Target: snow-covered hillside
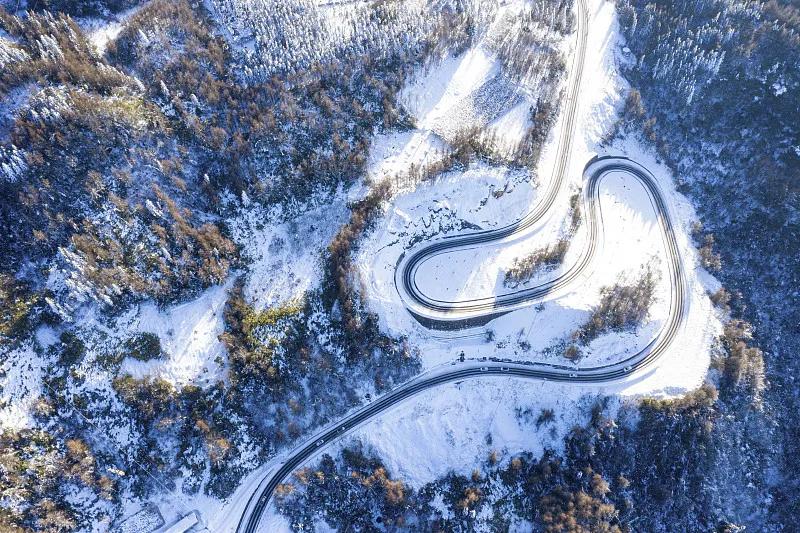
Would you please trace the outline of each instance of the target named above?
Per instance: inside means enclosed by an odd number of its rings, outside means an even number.
[[[601,197],[603,232],[601,248],[587,273],[573,286],[549,297],[541,305],[509,313],[482,327],[453,333],[432,331],[410,317],[394,285],[399,256],[407,249],[436,236],[502,226],[513,222],[530,210],[552,172],[561,129],[557,124],[544,147],[542,159],[535,171],[498,161],[478,160],[420,183],[408,178],[415,168],[435,167],[452,149],[452,133],[477,128],[496,133],[499,146],[516,146],[529,126],[527,110],[535,101],[522,90],[510,99],[495,87],[500,67],[485,41],[418,74],[400,95],[415,119],[415,129],[379,135],[370,156],[370,178],[391,180],[398,189],[387,210],[360,248],[358,259],[367,304],[390,334],[407,337],[420,348],[424,369],[436,373],[464,354],[469,358],[492,357],[524,361],[564,362],[564,356],[552,347],[579,327],[600,297],[601,288],[634,276],[644,268],[651,268],[659,281],[646,323],[633,331],[605,334],[591,343],[575,366],[610,363],[609,355],[622,356],[640,349],[654,338],[670,310],[663,243],[650,200],[642,187],[613,176],[603,182]],[[421,394],[364,426],[327,453],[349,446],[355,439],[374,448],[394,474],[417,489],[450,471],[468,474],[494,449],[505,459],[526,450],[540,455],[544,449],[559,449],[566,434],[582,419],[594,398],[609,395],[621,402],[640,395],[677,396],[692,390],[703,381],[722,324],[707,295],[720,286],[701,266],[690,235],[696,218],[690,203],[675,190],[673,176],[650,150],[631,137],[606,146],[602,139],[613,127],[628,86],[619,73],[619,63],[626,60],[612,4],[594,3],[589,6],[590,18],[585,80],[580,95],[580,119],[570,161],[569,180],[552,214],[534,230],[495,245],[437,255],[421,267],[417,275],[431,297],[454,301],[506,292],[502,276],[518,256],[569,234],[570,197],[582,188],[584,164],[595,154],[627,155],[654,173],[678,230],[680,252],[688,272],[689,315],[678,342],[646,372],[615,384],[599,386],[547,383],[528,383],[511,378],[469,381]],[[519,413],[553,411],[556,423],[543,426],[525,424]],[[579,229],[572,239],[563,265],[577,256],[585,236]],[[289,530],[289,526],[279,515],[271,514],[262,522],[273,531]],[[486,112],[480,94],[497,95]],[[529,282],[556,274],[559,267]],[[570,40],[561,45],[570,54]]]
[[[632,277],[649,265],[659,280],[647,323],[634,332],[612,333],[593,342],[577,365],[608,363],[608,356],[630,354],[652,340],[669,310],[664,250],[653,207],[642,187],[623,178],[604,180],[601,193],[603,231],[601,248],[588,271],[579,282],[549,297],[539,306],[509,313],[483,327],[453,334],[428,330],[409,315],[395,287],[395,267],[403,251],[435,236],[508,225],[532,209],[552,172],[561,129],[557,124],[545,147],[535,176],[530,171],[496,163],[472,162],[465,170],[453,170],[394,198],[390,209],[359,252],[370,308],[380,316],[382,325],[393,335],[408,335],[421,347],[426,367],[452,361],[465,349],[471,357],[489,356],[532,361],[563,361],[563,356],[552,347],[576,330],[599,300],[601,288]],[[690,235],[695,216],[688,201],[675,192],[672,175],[655,157],[631,138],[610,146],[601,146],[603,135],[612,128],[627,87],[616,63],[622,54],[613,7],[601,3],[590,21],[586,78],[580,93],[580,121],[570,157],[569,178],[560,200],[543,224],[496,244],[440,254],[421,265],[417,274],[424,293],[443,301],[468,300],[511,291],[502,278],[517,258],[560,239],[569,232],[569,198],[583,187],[583,166],[595,154],[627,155],[653,171],[678,223],[681,254],[687,266],[691,296],[689,326],[682,332],[681,340],[661,362],[664,375],[634,386],[635,393],[691,390],[702,381],[708,365],[710,345],[721,329],[706,293],[717,288],[699,264]],[[406,93],[422,129],[411,136],[426,136],[424,125],[450,121],[455,129],[485,126],[455,104],[493,80],[491,57],[481,44],[411,83]],[[379,144],[381,159],[375,158],[373,173],[400,175],[411,165],[423,165],[437,153],[433,148],[419,150],[414,160],[400,142],[393,142],[394,152]],[[585,232],[577,230],[560,267],[537,274],[528,284],[547,279],[574,262],[584,244]],[[502,101],[503,116],[518,116],[517,103]],[[524,126],[514,125],[505,132],[524,130]]]
[[[652,112],[654,94],[674,94],[690,108],[726,69],[726,47],[736,40],[732,29],[718,36],[713,22],[772,20],[734,50],[759,57],[772,30],[789,44],[800,30],[793,6],[710,0],[690,16],[680,6],[598,0],[409,0],[404,2],[348,0],[65,0],[0,2],[0,374],[0,531],[169,531],[169,525],[199,521],[193,531],[563,531],[572,523],[586,531],[672,530],[662,518],[695,509],[673,521],[685,530],[728,530],[728,515],[762,524],[766,506],[791,492],[772,494],[754,451],[771,443],[764,420],[766,372],[747,313],[771,322],[739,292],[722,287],[724,258],[700,222],[687,190],[704,198],[717,194],[687,170],[689,134],[665,131],[677,112]],[[764,70],[769,102],[796,93],[788,60]],[[790,178],[740,204],[757,225],[777,189],[794,198]],[[794,145],[784,139],[769,146],[779,163],[763,162],[771,175],[791,175]],[[677,34],[696,29],[697,41],[658,42],[673,11],[685,18]],[[699,149],[711,158],[734,157],[719,138]],[[610,159],[632,163],[595,176],[592,172]],[[725,173],[726,161],[696,167]],[[759,135],[743,126],[733,136]],[[706,124],[695,116],[692,135]],[[648,177],[632,179],[634,165]]]

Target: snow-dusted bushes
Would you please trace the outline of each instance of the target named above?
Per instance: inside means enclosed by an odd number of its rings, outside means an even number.
[[[117,511],[115,502],[116,484],[112,477],[99,466],[93,453],[84,441],[74,438],[57,438],[46,431],[37,429],[16,431],[6,429],[0,433],[0,496],[3,502],[0,511],[0,530],[11,533],[22,533],[28,531],[66,532],[80,529],[92,521],[99,525],[109,526],[112,518]],[[85,498],[99,504],[94,506],[83,505]]]
[[[365,338],[366,331],[375,330],[374,318],[368,316],[361,308],[357,273],[354,270],[352,259],[353,252],[364,232],[368,230],[377,217],[384,201],[389,197],[390,190],[388,182],[383,182],[377,186],[363,199],[351,205],[351,218],[340,230],[329,245],[327,252],[326,277],[324,294],[325,304],[331,308],[338,303],[345,332],[351,340],[354,347],[358,345],[369,345],[369,339]],[[359,353],[349,353],[349,357],[359,358]]]
[[[534,168],[538,163],[540,155],[548,134],[556,122],[560,106],[557,100],[557,94],[552,90],[550,93],[538,99],[536,105],[530,108],[531,125],[527,130],[514,155],[516,160]]]
[[[4,230],[0,239],[6,253],[0,260],[3,271],[13,272],[28,260],[50,268],[51,304],[65,317],[76,304],[89,300],[113,304],[148,295],[163,301],[225,278],[236,251],[207,214],[201,195],[202,181],[197,179],[186,150],[172,136],[167,117],[142,94],[140,82],[105,63],[72,20],[64,16],[32,13],[24,19],[2,13],[0,23],[29,57],[1,71],[0,92],[32,82],[44,89],[32,94],[13,122],[7,145],[1,151],[0,168],[5,176],[0,185],[5,200],[0,206],[0,221]],[[34,286],[42,286],[41,279],[30,279]]]
[[[241,391],[265,385],[278,396],[288,393],[294,377],[293,373],[298,362],[303,366],[311,356],[309,348],[305,341],[306,335],[304,305],[289,305],[285,307],[258,312],[244,300],[242,285],[238,284],[232,289],[225,308],[225,315],[226,330],[221,339],[228,351],[231,368],[230,377],[232,385]]]
[[[721,340],[725,355],[712,361],[713,366],[721,370],[722,376],[720,387],[723,392],[727,394],[741,390],[745,390],[757,400],[765,387],[766,383],[763,353],[759,348],[752,345],[752,326],[742,320],[734,319],[725,324]]]
[[[144,332],[132,336],[126,341],[125,346],[127,352],[129,356],[142,361],[146,361],[158,358],[162,356],[162,350],[159,336],[152,333]]]
[[[619,283],[602,289],[600,303],[592,310],[590,318],[574,335],[575,339],[585,345],[604,333],[629,329],[638,327],[646,318],[653,300],[656,277],[649,268],[632,284]]]
[[[278,510],[287,516],[295,529],[314,530],[314,524],[321,518],[332,527],[338,530],[351,529],[357,531],[401,530],[408,525],[409,503],[414,501],[413,490],[400,479],[395,479],[378,457],[357,443],[341,451],[335,459],[326,453],[316,465],[299,470],[285,483],[276,490]]]
[[[19,281],[8,275],[0,273],[0,346],[10,342],[27,330],[36,306],[41,303],[41,295],[36,293],[26,284]]]
[[[114,68],[102,62],[95,48],[72,19],[63,14],[31,13],[24,18],[14,17],[0,7],[0,28],[16,39],[16,43],[11,44],[0,40],[0,97],[5,96],[12,88],[33,82],[43,86],[50,84],[71,84],[85,87],[92,91],[107,94],[115,88],[135,88],[137,83]]]
[[[297,529],[311,529],[321,521],[338,530],[351,527],[366,531],[506,531],[513,525],[525,520],[541,531],[560,532],[567,531],[619,533],[623,531],[616,504],[624,498],[611,493],[624,485],[623,481],[609,481],[589,465],[591,439],[599,427],[577,428],[566,440],[569,458],[563,459],[548,451],[539,459],[527,453],[501,458],[499,451],[492,451],[469,476],[453,471],[414,490],[400,479],[394,478],[379,458],[358,442],[345,447],[336,458],[326,455],[316,464],[296,472],[276,492],[277,507]]]
[[[439,55],[449,47],[464,47],[472,37],[478,22],[497,9],[493,2],[482,0],[459,0],[433,3],[397,2],[348,2],[326,5],[310,0],[212,0],[215,13],[235,45],[239,46],[245,74],[249,80],[266,80],[275,74],[299,72],[314,65],[340,61],[352,64],[367,56],[379,62],[385,62],[397,54],[421,56],[432,54]]]
[[[234,411],[245,426],[251,441],[256,442],[265,456],[290,443],[354,405],[359,399],[356,391],[363,388],[380,390],[406,378],[419,370],[419,360],[402,341],[385,337],[372,326],[369,330],[362,324],[354,335],[362,334],[354,340],[344,329],[339,311],[323,306],[321,295],[315,292],[308,294],[305,302],[258,312],[245,300],[241,285],[237,284],[231,291],[225,310],[225,333],[220,337],[229,352],[229,386],[224,388],[226,409]],[[238,475],[234,469],[223,484],[214,476],[206,489],[216,494],[224,495],[234,488],[232,484]]]
[[[515,260],[511,268],[506,273],[504,279],[504,284],[508,286],[515,287],[529,280],[538,272],[543,269],[555,267],[561,263],[566,252],[569,246],[569,240],[565,239],[560,239],[554,244],[538,249],[526,256]]]
[[[114,379],[113,387],[133,421],[139,437],[129,445],[128,465],[133,475],[127,481],[140,497],[165,489],[165,484],[172,485],[175,477],[184,477],[182,490],[193,494],[205,488],[204,477],[207,470],[210,475],[210,487],[230,487],[242,473],[241,455],[247,444],[243,438],[244,427],[239,425],[235,411],[225,409],[224,396],[221,383],[205,391],[192,385],[177,389],[169,383],[158,378],[135,379],[127,374]]]

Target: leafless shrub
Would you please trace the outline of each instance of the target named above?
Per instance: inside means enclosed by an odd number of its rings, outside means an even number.
[[[574,234],[579,226],[582,218],[582,213],[580,205],[580,194],[576,193],[570,197],[570,212],[569,210],[570,222],[569,231],[570,235]]]
[[[369,349],[379,340],[374,318],[362,308],[352,261],[352,254],[360,238],[374,221],[378,214],[382,203],[388,198],[391,190],[387,181],[378,185],[363,199],[351,206],[351,218],[339,231],[328,247],[326,280],[323,298],[331,309],[338,300],[344,329],[353,347],[358,347],[360,351]],[[359,354],[353,349],[349,357],[358,358]]]
[[[765,373],[763,354],[760,349],[751,345],[752,337],[752,326],[743,320],[735,319],[725,324],[722,336],[720,338],[726,356],[713,361],[713,365],[722,372],[722,391],[728,391],[738,389],[747,390],[758,402],[759,395],[765,385]]]
[[[653,300],[656,278],[648,267],[640,278],[634,284],[623,284],[619,283],[602,289],[600,303],[594,308],[588,321],[577,331],[573,335],[574,340],[586,345],[594,339],[607,332],[634,329],[645,320]]]
[[[730,311],[730,304],[732,297],[730,293],[723,287],[722,287],[709,297],[714,304],[715,305],[726,312]]]
[[[506,272],[504,280],[504,285],[514,287],[529,280],[542,269],[554,267],[562,262],[569,245],[569,239],[561,239],[555,243],[536,250],[530,254],[520,259],[516,259],[513,264],[511,269]]]

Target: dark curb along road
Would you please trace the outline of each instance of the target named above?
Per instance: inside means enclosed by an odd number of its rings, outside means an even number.
[[[424,323],[439,327],[457,328],[488,321],[495,317],[535,301],[554,290],[570,283],[586,268],[592,258],[602,220],[599,205],[599,186],[605,176],[621,173],[637,181],[644,187],[657,214],[666,251],[670,296],[669,316],[656,338],[641,350],[613,364],[579,368],[565,365],[538,363],[515,363],[496,360],[467,360],[417,377],[368,404],[357,409],[336,423],[325,428],[287,455],[283,463],[267,474],[250,497],[237,528],[237,532],[254,533],[275,489],[295,470],[318,454],[327,446],[379,414],[424,391],[446,384],[473,378],[496,376],[580,384],[599,384],[620,381],[647,367],[666,351],[680,331],[687,313],[686,283],[684,269],[669,212],[652,174],[636,162],[624,157],[594,157],[584,168],[583,206],[587,215],[588,236],[585,247],[577,262],[556,278],[536,287],[494,298],[464,302],[453,305],[429,300],[417,291],[413,277],[416,265],[430,255],[454,248],[490,242],[507,237],[536,223],[554,202],[566,171],[575,119],[577,94],[586,44],[587,12],[584,0],[578,0],[578,59],[575,64],[577,82],[572,84],[565,134],[561,142],[555,178],[543,200],[531,213],[516,223],[503,228],[456,236],[429,244],[399,262],[396,275],[399,290],[411,313]]]

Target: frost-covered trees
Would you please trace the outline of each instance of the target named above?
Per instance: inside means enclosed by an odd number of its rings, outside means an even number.
[[[233,41],[241,47],[245,73],[249,79],[268,79],[276,73],[294,73],[318,63],[326,64],[335,61],[353,64],[366,55],[381,62],[398,54],[409,56],[430,54],[433,49],[439,50],[450,41],[455,41],[457,46],[463,46],[471,37],[476,21],[485,17],[495,9],[492,2],[481,0],[460,0],[434,3],[390,2],[369,3],[353,2],[324,4],[310,0],[213,0],[215,14],[223,21]]]
[[[521,8],[518,12],[511,11],[502,19],[495,22],[498,28],[493,31],[488,47],[497,55],[503,66],[504,74],[521,85],[522,89],[545,95],[549,95],[557,86],[565,71],[564,59],[558,48],[559,43],[563,37],[574,30],[574,13],[571,2],[560,0],[551,0],[535,3]]]
[[[752,326],[741,320],[735,319],[730,321],[725,325],[721,339],[725,356],[711,363],[722,371],[722,379],[721,388],[723,392],[730,393],[742,389],[746,390],[757,399],[766,385],[763,353],[759,348],[752,345]]]
[[[504,284],[508,286],[515,287],[529,280],[538,272],[543,269],[555,267],[562,262],[569,245],[569,241],[565,239],[561,239],[554,244],[538,249],[523,257],[515,260],[511,268],[505,273]]]
[[[299,470],[276,491],[278,509],[288,517],[295,530],[308,529],[313,531],[316,522],[321,518],[336,530],[370,531],[403,530],[409,523],[409,503],[413,501],[413,489],[400,479],[395,478],[376,455],[359,444],[343,449],[335,459],[326,453],[317,465]]]
[[[28,9],[39,11],[61,12],[74,16],[105,16],[109,14],[118,12],[135,7],[141,4],[145,0],[36,0],[26,2]]]
[[[703,263],[722,280],[733,300],[719,292],[717,299],[736,318],[753,323],[754,337],[763,348],[772,386],[764,398],[775,406],[764,409],[777,417],[759,415],[747,396],[758,396],[763,384],[761,352],[735,328],[723,341],[723,355],[713,363],[721,371],[719,407],[727,430],[714,436],[713,445],[733,458],[724,469],[706,470],[707,479],[693,482],[717,487],[720,500],[737,502],[724,508],[726,521],[748,522],[748,529],[783,529],[794,525],[799,483],[785,482],[765,499],[763,464],[779,464],[786,480],[799,479],[796,457],[799,453],[796,415],[799,405],[792,378],[799,370],[793,347],[800,342],[796,325],[800,322],[800,311],[774,292],[789,295],[800,291],[797,262],[800,251],[797,184],[800,180],[800,105],[800,13],[797,2],[780,0],[764,1],[712,0],[670,2],[627,0],[618,2],[622,29],[631,52],[631,67],[625,73],[641,95],[637,128],[674,172],[684,192],[691,196],[708,234],[696,239]],[[778,424],[773,439],[763,437],[764,425]],[[730,479],[747,480],[732,486]]]
[[[100,468],[95,457],[87,444],[79,439],[58,439],[46,431],[35,429],[17,431],[6,429],[0,435],[0,496],[4,500],[0,512],[0,530],[13,532],[34,531],[65,532],[77,530],[89,518],[107,526],[116,512],[115,505],[116,485],[112,475]],[[103,502],[92,510],[83,500]]]
[[[744,36],[738,24],[750,26],[757,15],[755,3],[719,1],[696,2],[691,9],[681,10],[688,2],[680,3],[672,8],[654,3],[638,8],[641,4],[626,1],[619,4],[620,16],[625,26],[635,38],[636,42],[630,43],[634,50],[648,50],[638,58],[637,68],[664,87],[668,87],[681,96],[684,104],[690,104],[698,91],[702,91],[718,74],[726,55],[726,49]]]
[[[198,215],[187,207],[207,210],[194,169],[181,164],[189,154],[172,137],[167,117],[147,99],[138,80],[111,66],[96,50],[72,19],[62,14],[32,13],[23,18],[0,11],[0,25],[14,39],[13,48],[23,51],[28,59],[11,63],[0,72],[0,94],[23,91],[29,93],[14,117],[0,153],[0,190],[5,201],[0,204],[0,220],[3,230],[0,242],[6,252],[0,260],[0,269],[14,275],[27,260],[50,271],[48,301],[58,313],[67,316],[74,305],[93,300],[111,305],[148,295],[164,301],[224,278],[236,252],[208,214]],[[42,287],[44,279],[29,279],[33,286]],[[32,268],[26,275],[35,278]]]
[[[24,18],[13,16],[0,7],[0,28],[13,38],[14,42],[0,38],[0,89],[0,96],[5,96],[12,88],[36,81],[42,86],[64,83],[87,87],[91,91],[108,93],[115,87],[135,88],[135,81],[126,77],[116,69],[102,61],[95,48],[73,20],[64,14],[40,13],[30,13]]]
[[[656,281],[655,275],[648,267],[640,277],[630,284],[618,283],[602,289],[600,303],[592,309],[591,315],[585,324],[573,336],[582,343],[587,344],[600,335],[612,331],[621,331],[626,329],[638,327],[645,319],[652,303]]]
[[[456,531],[506,531],[514,524],[525,520],[538,530],[552,532],[623,532],[612,488],[618,490],[620,483],[610,481],[584,463],[588,458],[584,447],[593,431],[577,427],[564,443],[574,452],[566,460],[547,450],[540,459],[527,453],[504,458],[495,450],[469,475],[451,471],[415,490],[389,472],[380,457],[360,442],[351,443],[335,457],[326,455],[317,463],[297,471],[275,492],[278,510],[287,517],[295,530],[311,529],[320,521],[340,531],[352,528],[361,531],[418,531],[433,532]]]

